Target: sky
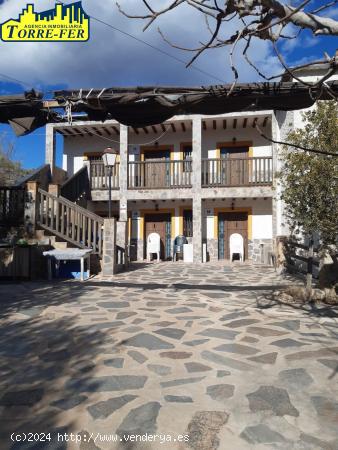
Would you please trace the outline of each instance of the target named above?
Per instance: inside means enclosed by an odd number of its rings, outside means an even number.
[[[159,22],[146,31],[142,31],[144,21],[128,19],[119,13],[115,1],[82,0],[82,6],[91,19],[91,36],[89,41],[85,43],[74,42],[16,43],[0,41],[0,95],[15,94],[32,88],[42,91],[46,98],[51,97],[53,90],[65,88],[96,88],[116,86],[155,85],[203,85],[218,84],[222,81],[231,82],[233,77],[229,62],[229,49],[211,50],[203,54],[194,64],[197,68],[186,68],[184,63],[176,60],[188,61],[191,53],[175,49],[163,41],[157,30],[157,25],[175,43],[186,47],[198,45],[199,41],[208,36],[204,20],[197,11],[192,11],[191,7],[181,7],[163,16]],[[291,40],[285,41],[281,48],[284,57],[290,66],[316,59],[322,59],[325,50],[331,57],[338,47],[338,37],[315,38],[305,30],[297,41]],[[15,158],[21,161],[24,167],[33,168],[41,166],[44,162],[45,129],[41,128],[28,136],[16,138],[9,126],[0,124],[0,144],[15,143]],[[267,42],[256,39],[253,43],[250,52],[250,57],[267,76],[276,75],[283,71],[275,55]],[[17,18],[22,9],[27,6],[27,1],[17,0],[0,0],[0,23],[12,18]],[[239,74],[239,80],[245,82],[262,80],[252,68],[241,58],[239,45],[239,53],[234,58]],[[141,0],[119,0],[126,11],[134,13],[144,11]],[[55,0],[39,0],[34,3],[35,11],[39,12],[54,8]],[[57,163],[61,166],[62,140],[60,136],[57,146]],[[234,34],[238,27],[238,22],[228,22],[227,33]],[[338,6],[329,11],[332,18],[338,19]],[[168,0],[152,0],[152,5],[167,4]],[[312,9],[324,3],[316,0],[310,3]],[[113,26],[115,30],[93,19],[99,19]],[[158,48],[172,57],[162,53],[152,47]],[[137,38],[146,41],[149,45],[138,41]],[[297,6],[297,2],[293,1],[292,5]],[[135,39],[123,33],[131,34]]]

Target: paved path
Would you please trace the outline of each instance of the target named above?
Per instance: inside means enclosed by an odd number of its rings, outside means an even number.
[[[279,278],[271,268],[244,265],[231,268],[219,264],[198,266],[175,263],[136,265],[135,270],[107,280],[94,279],[88,282],[33,283],[0,285],[0,356],[1,360],[0,381],[0,449],[144,449],[148,450],[281,449],[338,449],[338,312],[324,307],[312,311],[273,303],[271,299],[272,290],[289,283],[291,279]],[[13,432],[51,432],[52,441],[39,446],[10,443],[9,436]],[[146,435],[160,435],[167,443],[141,443],[129,442],[133,435]],[[65,432],[81,435],[81,444],[61,442]],[[103,436],[116,434],[120,443],[102,442]],[[92,432],[97,442],[87,442]]]

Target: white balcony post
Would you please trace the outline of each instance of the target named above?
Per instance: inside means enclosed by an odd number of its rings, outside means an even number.
[[[50,169],[52,174],[53,174],[55,166],[55,153],[56,145],[55,132],[53,124],[47,124],[46,127],[46,138],[45,159],[45,163],[50,165]]]
[[[120,182],[120,221],[127,221],[127,200],[128,178],[128,128],[126,125],[120,124],[120,178],[119,176]]]

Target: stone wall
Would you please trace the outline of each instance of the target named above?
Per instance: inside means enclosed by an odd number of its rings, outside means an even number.
[[[273,239],[254,239],[248,241],[248,259],[256,263],[265,264],[269,264],[269,253],[273,251]]]

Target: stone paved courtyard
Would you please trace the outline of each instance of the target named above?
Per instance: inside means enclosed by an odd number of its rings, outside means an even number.
[[[0,449],[144,449],[148,450],[281,449],[338,449],[338,311],[324,306],[311,309],[278,304],[271,299],[272,291],[290,283],[291,279],[278,276],[271,268],[247,265],[225,266],[220,264],[192,265],[177,263],[135,265],[133,270],[110,279],[95,278],[84,283],[74,282],[0,284],[0,356],[1,360],[0,379]],[[14,432],[52,432],[52,442],[41,444],[13,444],[9,435]],[[170,435],[171,442],[139,443],[123,441],[123,436],[146,434]],[[57,434],[72,432],[81,435],[83,442],[79,444],[58,442]],[[91,433],[103,435],[117,434],[120,442],[88,441]],[[189,435],[189,442],[173,442],[178,435]]]

